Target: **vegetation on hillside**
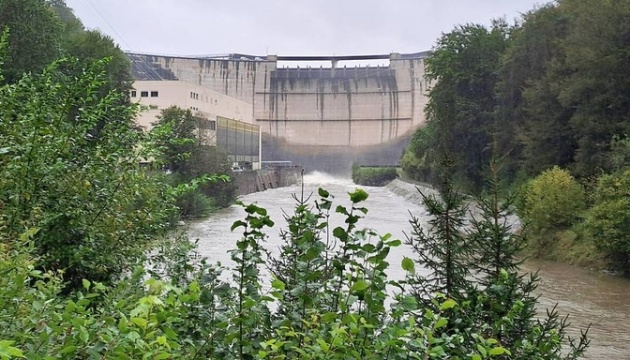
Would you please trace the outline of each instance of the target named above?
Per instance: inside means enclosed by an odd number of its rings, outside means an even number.
[[[402,159],[403,169],[417,180],[436,183],[441,170],[440,160],[447,156],[453,161],[452,172],[459,190],[479,194],[486,190],[488,166],[493,158],[501,158],[503,164],[500,176],[503,188],[521,189],[524,199],[517,201],[520,213],[533,225],[535,244],[552,242],[557,235],[568,230],[576,234],[575,241],[592,243],[621,270],[630,270],[628,262],[618,260],[629,258],[630,236],[609,237],[625,220],[624,213],[617,211],[625,195],[613,191],[605,201],[595,193],[611,178],[624,182],[629,162],[627,136],[630,132],[630,58],[626,55],[630,42],[630,1],[560,0],[526,13],[518,23],[510,25],[503,21],[494,21],[491,26],[464,25],[441,37],[430,57],[426,60],[427,76],[432,83],[427,111],[427,125],[416,133]],[[579,224],[585,219],[590,219],[586,227]],[[541,195],[545,200],[534,200]],[[602,245],[615,242],[614,246]]]

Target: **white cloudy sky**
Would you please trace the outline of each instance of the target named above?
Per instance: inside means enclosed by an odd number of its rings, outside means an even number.
[[[240,53],[259,55],[273,54],[286,55],[337,55],[407,53],[430,50],[441,33],[451,31],[456,24],[473,23],[488,24],[491,18],[504,17],[511,20],[547,0],[66,0],[67,5],[71,7],[87,27],[98,29],[114,38],[125,51],[179,55],[194,55]]]

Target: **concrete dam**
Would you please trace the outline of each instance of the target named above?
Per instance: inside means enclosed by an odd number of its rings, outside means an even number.
[[[352,163],[383,165],[397,164],[405,147],[415,130],[425,122],[424,110],[430,85],[425,78],[424,60],[428,52],[410,54],[391,53],[387,55],[308,57],[278,56],[261,57],[237,54],[211,57],[179,57],[138,54],[128,54],[132,64],[133,77],[137,80],[178,80],[205,87],[250,104],[253,121],[262,128],[262,160],[289,160],[302,165],[308,170],[319,170],[334,173],[348,173]],[[354,67],[339,66],[339,62],[350,62],[354,60],[389,60],[389,66]],[[302,65],[311,61],[326,62],[331,66],[321,67],[310,67]],[[279,62],[299,62],[300,66],[278,67]]]

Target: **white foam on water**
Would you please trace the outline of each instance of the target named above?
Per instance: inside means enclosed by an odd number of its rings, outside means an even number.
[[[323,172],[315,171],[308,173],[304,175],[303,180],[305,185],[329,185],[352,186],[356,186],[350,178],[344,178]]]

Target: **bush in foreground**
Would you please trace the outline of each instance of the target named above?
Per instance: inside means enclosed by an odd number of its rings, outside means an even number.
[[[400,264],[410,275],[404,282],[387,279],[387,256],[392,247],[401,246],[401,241],[358,227],[360,219],[368,210],[360,205],[369,195],[360,189],[350,194],[351,206],[334,206],[332,195],[321,188],[315,205],[298,202],[283,234],[284,244],[278,257],[270,258],[264,247],[267,229],[274,224],[264,209],[252,204],[244,207],[246,219],[234,223],[232,229],[242,231],[243,235],[231,252],[233,263],[228,282],[221,274],[225,269],[218,265],[210,265],[194,255],[194,245],[182,237],[165,241],[148,263],[125,276],[116,285],[108,286],[84,280],[81,289],[67,297],[58,296],[62,290],[59,273],[34,271],[35,260],[30,251],[36,230],[28,231],[12,241],[20,247],[1,246],[0,264],[2,295],[0,299],[0,354],[1,358],[126,359],[380,359],[578,359],[588,344],[585,338],[562,353],[566,325],[554,315],[537,321],[527,305],[536,299],[523,298],[520,288],[522,282],[509,271],[500,271],[484,288],[455,281],[449,295],[432,294],[430,298],[419,298],[407,287],[430,286],[416,277],[414,261],[406,259]],[[346,226],[329,230],[328,218],[331,211],[343,214]],[[271,278],[262,278],[259,268],[266,264],[272,272]],[[461,289],[462,285],[471,291],[466,295]],[[449,276],[443,272],[435,278]]]

